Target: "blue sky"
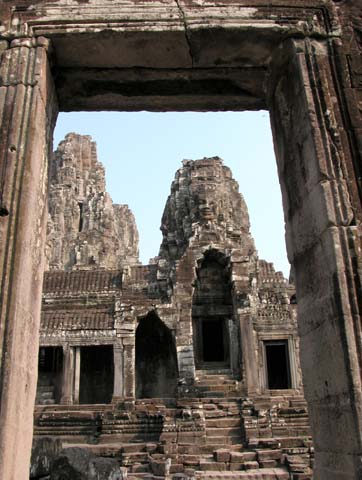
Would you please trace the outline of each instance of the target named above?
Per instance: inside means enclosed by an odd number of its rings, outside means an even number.
[[[142,263],[148,263],[149,258],[157,255],[161,239],[160,226],[162,214],[173,178],[183,159],[196,159],[212,156],[223,157],[224,164],[230,167],[248,206],[252,232],[260,258],[273,262],[277,270],[282,270],[285,276],[289,277],[289,264],[286,257],[283,213],[270,127],[268,111],[254,112],[160,113],[142,112],[82,112],[60,113],[54,135],[54,149],[69,131],[89,135],[97,142],[98,158],[105,166],[107,189],[115,203],[128,204],[134,213],[140,236],[140,255]]]

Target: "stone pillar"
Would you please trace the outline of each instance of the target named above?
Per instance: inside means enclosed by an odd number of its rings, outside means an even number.
[[[70,347],[68,345],[63,348],[63,365],[62,388],[62,394],[60,404],[72,404],[73,402],[74,373],[74,348]]]
[[[123,360],[124,351],[123,349],[123,345],[117,344],[113,346],[114,370],[114,384],[112,402],[116,403],[122,399],[124,395],[123,394],[124,377]]]
[[[237,326],[234,319],[227,319],[228,329],[229,354],[230,356],[230,367],[234,375],[240,375],[240,361],[239,357],[240,349],[239,328]]]
[[[125,338],[124,341],[124,396],[127,398],[135,398],[135,347],[133,338]]]
[[[247,395],[251,396],[257,394],[260,390],[258,374],[258,365],[255,350],[255,344],[253,332],[253,324],[251,314],[239,314],[240,324],[240,341],[242,353],[243,370],[245,375],[245,379]]]
[[[39,329],[47,211],[46,207],[47,157],[51,141],[56,109],[54,92],[47,54],[49,44],[45,38],[33,39],[22,38],[10,42],[0,41],[0,243],[0,273],[1,291],[0,326],[0,479],[28,478],[33,426],[33,411],[36,389],[38,353],[38,333]]]
[[[284,208],[288,257],[294,268],[296,281],[298,304],[298,325],[300,336],[301,357],[305,394],[308,404],[315,447],[315,477],[319,480],[362,479],[362,428],[361,281],[361,225],[360,202],[353,200],[358,183],[353,169],[344,116],[340,109],[342,105],[334,68],[342,62],[342,58],[333,59],[333,46],[330,42],[307,41],[287,41],[274,61],[270,99],[272,127]]]
[[[74,371],[74,390],[73,401],[75,404],[79,404],[80,386],[80,372],[81,352],[80,347],[76,347],[74,348],[75,352]]]

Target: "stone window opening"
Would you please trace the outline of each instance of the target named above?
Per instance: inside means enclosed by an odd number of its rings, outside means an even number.
[[[79,212],[79,221],[78,230],[80,233],[83,229],[83,202],[78,202]]]
[[[266,378],[266,387],[270,390],[277,390],[292,389],[292,383],[289,351],[288,346],[288,340],[272,340],[268,341],[264,341],[264,346]]]
[[[175,342],[171,331],[160,319],[154,312],[141,319],[136,331],[136,398],[172,398],[176,396],[177,383],[178,377],[177,356]]]

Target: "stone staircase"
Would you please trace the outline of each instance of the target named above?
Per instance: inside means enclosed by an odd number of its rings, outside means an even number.
[[[243,434],[242,423],[240,413],[240,400],[236,399],[220,399],[212,398],[212,399],[203,399],[203,407],[205,420],[206,434],[207,453],[213,452],[215,449],[227,446],[240,445],[244,443],[245,439]]]
[[[241,407],[241,414],[243,418],[247,438],[274,438],[299,437],[311,437],[311,432],[308,420],[308,413],[306,401],[301,397],[297,396],[285,395],[286,396],[264,397],[260,397],[256,400],[247,399],[243,399]]]
[[[248,447],[255,449],[273,448],[281,451],[283,463],[288,469],[291,478],[301,480],[312,478],[312,470],[314,462],[314,452],[311,439],[311,432],[309,427],[307,405],[303,397],[287,395],[261,398],[257,400],[243,399],[241,409]]]
[[[197,388],[204,387],[201,396],[190,398],[141,400],[117,405],[94,406],[88,405],[58,406],[46,405],[37,407],[38,414],[35,432],[38,436],[56,432],[61,436],[64,446],[76,446],[87,449],[99,456],[114,458],[128,470],[128,480],[162,480],[216,479],[265,480],[312,480],[311,466],[313,462],[313,451],[309,437],[306,405],[301,398],[294,396],[258,397],[258,400],[228,396],[215,396],[218,385],[229,385],[235,387],[234,380],[226,372],[210,373],[199,375]]]
[[[229,369],[217,369],[213,370],[205,369],[196,371],[196,377],[195,386],[200,397],[207,398],[221,398],[240,397],[240,383],[233,375]]]

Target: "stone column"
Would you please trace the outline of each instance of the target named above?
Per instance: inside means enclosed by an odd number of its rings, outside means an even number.
[[[74,375],[74,348],[70,347],[68,345],[63,347],[63,366],[62,387],[61,404],[73,404],[73,397]]]
[[[51,74],[49,69],[47,52],[49,45],[45,38],[33,39],[22,38],[10,42],[0,41],[0,243],[0,273],[1,291],[0,326],[0,479],[28,478],[33,426],[33,411],[36,389],[38,352],[38,335],[40,316],[47,211],[46,207],[47,159],[55,118],[55,98]]]
[[[135,347],[133,338],[125,338],[124,341],[124,396],[128,398],[135,398]]]
[[[124,380],[123,357],[124,353],[123,345],[117,344],[113,346],[114,370],[114,384],[112,402],[115,403],[119,401],[123,398],[123,390]]]
[[[305,395],[307,399],[315,447],[315,477],[319,480],[362,479],[362,428],[361,281],[361,214],[360,201],[354,201],[359,182],[352,167],[351,155],[345,121],[346,117],[341,110],[343,104],[337,84],[349,69],[339,71],[340,77],[335,75],[335,68],[342,65],[343,57],[333,58],[333,43],[308,40],[304,41],[288,41],[274,60],[272,83],[270,93],[271,119],[285,214],[288,257],[294,268],[296,281],[298,304],[298,321]],[[351,80],[345,77],[346,85]]]
[[[239,329],[236,324],[234,319],[227,319],[228,325],[228,340],[229,344],[230,366],[231,369],[234,374],[239,375],[240,373],[240,360],[239,358],[240,348]]]
[[[75,352],[74,371],[74,390],[73,401],[75,404],[79,404],[80,384],[80,372],[81,352],[80,347],[76,347],[74,348]]]
[[[258,375],[258,367],[255,349],[255,344],[253,332],[253,324],[251,314],[239,314],[240,324],[240,341],[242,353],[243,368],[245,375],[245,379],[247,395],[256,395],[260,390]]]

